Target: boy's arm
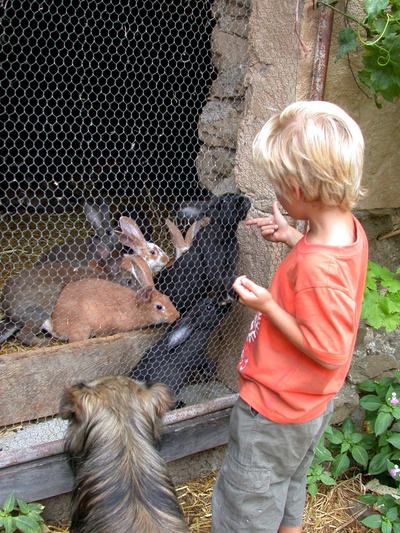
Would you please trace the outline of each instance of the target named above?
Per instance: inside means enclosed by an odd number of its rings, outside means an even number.
[[[234,290],[238,293],[241,302],[255,310],[260,312],[267,316],[271,323],[285,335],[289,341],[311,359],[323,367],[332,370],[339,368],[340,364],[331,364],[324,361],[317,357],[313,352],[308,349],[304,336],[295,318],[283,309],[272,297],[271,293],[266,289],[254,283],[245,276],[240,276],[233,285]]]

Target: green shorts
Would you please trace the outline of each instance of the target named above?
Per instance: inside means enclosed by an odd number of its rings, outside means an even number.
[[[306,485],[307,473],[314,456],[315,448],[328,423],[333,410],[332,400],[324,414],[306,423],[280,424],[271,421],[256,412],[240,398],[233,408],[230,423],[230,435],[227,452],[214,489],[212,505],[212,533],[251,533],[255,532],[276,533],[281,525],[296,527],[301,526],[306,496]]]

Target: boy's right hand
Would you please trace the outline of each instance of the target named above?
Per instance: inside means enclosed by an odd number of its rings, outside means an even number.
[[[288,223],[286,219],[279,210],[277,201],[274,201],[272,206],[273,214],[267,217],[250,219],[246,221],[246,225],[255,225],[259,228],[264,239],[273,242],[278,242],[289,243],[291,226]]]

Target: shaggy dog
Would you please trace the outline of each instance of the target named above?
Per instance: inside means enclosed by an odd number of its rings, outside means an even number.
[[[122,376],[110,376],[93,381],[87,384],[82,383],[73,386],[64,393],[60,406],[61,417],[69,420],[66,441],[66,450],[70,457],[75,476],[75,483],[72,498],[71,532],[78,533],[168,533],[188,533],[176,495],[174,487],[169,477],[166,464],[154,447],[155,441],[160,437],[161,417],[173,405],[168,388],[161,384],[148,385]]]

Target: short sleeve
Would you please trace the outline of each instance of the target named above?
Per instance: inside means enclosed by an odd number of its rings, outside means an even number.
[[[355,335],[356,305],[353,299],[344,291],[329,287],[318,287],[301,290],[297,293],[295,299],[295,311],[296,319],[305,339],[308,348],[318,359],[329,364],[344,364],[351,355]]]

